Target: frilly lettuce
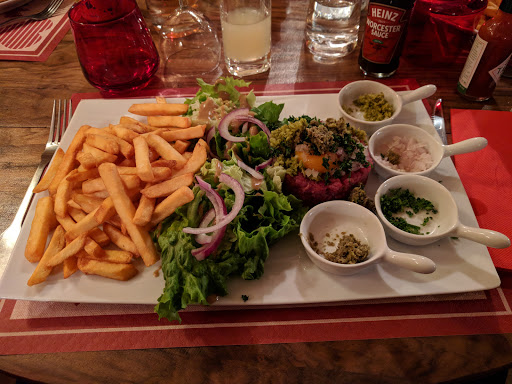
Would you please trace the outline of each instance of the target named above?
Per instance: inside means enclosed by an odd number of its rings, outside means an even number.
[[[190,251],[199,246],[191,235],[182,232],[182,228],[189,226],[198,226],[202,213],[211,208],[211,204],[198,187],[194,187],[195,199],[190,203],[176,210],[175,214],[165,220],[153,234],[161,252],[162,270],[165,280],[165,288],[155,309],[160,318],[164,317],[170,320],[181,320],[178,311],[185,308],[190,304],[208,304],[208,297],[212,295],[227,295],[226,283],[228,276],[239,276],[248,280],[260,278],[264,271],[264,264],[269,254],[270,245],[287,234],[299,227],[302,218],[306,211],[299,200],[292,195],[285,195],[274,190],[274,183],[267,177],[266,187],[257,191],[251,188],[250,177],[230,159],[220,164],[218,159],[206,163],[201,172],[205,180],[211,183],[223,198],[229,212],[234,203],[234,194],[232,190],[216,181],[215,173],[218,166],[222,165],[222,170],[241,182],[246,192],[244,204],[238,215],[228,226],[219,248],[205,260],[197,261]]]

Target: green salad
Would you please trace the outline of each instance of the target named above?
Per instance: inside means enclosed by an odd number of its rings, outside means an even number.
[[[154,230],[153,238],[161,254],[165,287],[155,309],[161,319],[181,320],[178,312],[191,304],[209,304],[210,297],[227,295],[226,281],[232,276],[239,276],[247,280],[257,279],[262,276],[270,245],[298,228],[306,209],[296,197],[280,192],[281,175],[267,173],[264,168],[272,162],[267,129],[234,130],[225,124],[224,117],[211,120],[211,130],[206,138],[210,146],[211,157],[196,175],[197,183],[193,188],[194,200],[178,209]],[[252,126],[255,117],[271,130],[279,126],[279,115],[283,107],[270,102],[251,109],[245,105],[252,94],[243,95],[235,88],[247,87],[249,83],[229,78],[222,78],[215,84],[211,85],[198,80],[201,88],[193,99],[188,100],[190,117],[195,115],[203,103],[213,102],[216,106],[209,111],[229,105],[229,110],[222,111],[224,116],[231,111],[240,119],[247,119]],[[213,232],[208,229],[218,228]],[[240,108],[240,103],[246,108]]]

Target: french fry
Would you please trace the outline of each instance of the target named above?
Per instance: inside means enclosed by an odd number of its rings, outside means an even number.
[[[110,243],[110,239],[100,228],[96,227],[89,231],[89,236],[97,243],[102,247],[106,246]],[[68,212],[75,222],[78,222],[84,219],[86,215],[81,209],[69,208]]]
[[[48,188],[50,195],[54,195],[56,192],[59,184],[62,179],[75,167],[77,154],[82,147],[85,141],[85,134],[89,127],[90,126],[84,125],[78,131],[74,137],[63,158],[61,163],[58,168],[55,175],[50,184]]]
[[[79,205],[84,212],[89,213],[97,209],[102,203],[104,199],[94,197],[85,195],[81,193],[76,192],[72,192],[71,197],[72,200]]]
[[[131,263],[133,260],[133,254],[126,251],[120,250],[112,250],[106,249],[108,250],[104,250],[104,254],[102,256],[92,255],[86,252],[81,252],[78,256],[82,258],[97,260],[108,262],[110,263],[123,264]]]
[[[137,274],[137,270],[133,264],[119,264],[83,258],[78,258],[78,267],[83,273],[87,274],[91,274],[98,275],[104,277],[113,279],[123,281],[129,280]]]
[[[156,96],[155,99],[156,99],[156,103],[165,103],[163,104],[167,103],[167,101],[164,97],[158,96]]]
[[[161,159],[154,161],[150,164],[153,168],[160,167],[164,167],[171,168],[171,169],[176,167],[176,161],[174,160],[168,160]]]
[[[97,159],[90,153],[83,152],[79,152],[77,155],[77,159],[80,163],[81,167],[82,167],[86,170],[89,170],[94,168],[97,167]]]
[[[47,265],[47,261],[50,259],[64,248],[66,243],[64,238],[65,230],[60,224],[55,230],[53,234],[50,242],[47,248],[37,266],[33,272],[26,285],[32,286],[44,282],[50,274],[53,268]]]
[[[120,152],[120,146],[117,141],[105,136],[96,134],[86,133],[86,144],[111,154],[116,155]]]
[[[145,197],[150,198],[157,198],[167,196],[173,193],[180,188],[184,186],[189,186],[193,183],[194,177],[194,173],[187,173],[182,175],[178,176],[160,183],[149,186],[141,190],[141,192]]]
[[[100,175],[104,182],[108,192],[112,198],[116,210],[127,230],[146,266],[154,264],[159,258],[159,256],[148,232],[144,229],[139,227],[132,222],[135,215],[136,210],[125,190],[119,174],[114,164],[105,163],[99,166]]]
[[[69,208],[73,208],[81,210],[82,209],[76,202],[71,199],[69,200],[68,200],[67,204]]]
[[[89,237],[87,237],[85,243],[84,250],[85,250],[87,254],[94,258],[101,258],[99,259],[106,257],[106,252],[100,247],[98,243],[97,243]]]
[[[135,131],[142,134],[148,132],[153,131],[158,128],[156,127],[152,127],[147,124],[146,124],[135,119],[127,116],[123,116],[120,120],[120,124],[134,130]]]
[[[172,160],[176,161],[176,167],[180,168],[184,166],[187,160],[166,141],[162,137],[155,135],[151,134],[146,137],[147,142],[151,147],[155,149],[162,158],[166,160]]]
[[[139,133],[135,132],[135,131],[125,127],[121,125],[114,125],[113,124],[112,129],[115,134],[122,139],[127,141],[128,142],[133,142],[133,139],[139,136]]]
[[[191,120],[189,117],[179,116],[148,116],[147,119],[149,125],[157,128],[168,127],[187,128],[191,126]]]
[[[47,261],[47,266],[53,267],[58,265],[64,262],[68,258],[76,254],[84,247],[87,235],[84,233],[72,241],[67,245],[60,251]]]
[[[98,166],[103,163],[106,162],[114,162],[117,160],[117,156],[113,154],[109,153],[108,153],[86,143],[84,143],[83,148],[84,153],[88,153],[92,155],[93,156],[95,161],[95,165]]]
[[[200,139],[195,146],[192,155],[185,165],[181,169],[175,173],[173,173],[173,176],[176,177],[186,173],[196,173],[204,164],[207,158],[207,145],[204,140]]]
[[[154,180],[155,182],[159,182],[171,178],[172,174],[172,172],[171,168],[163,167],[153,167]]]
[[[105,186],[101,178],[94,179],[85,181],[82,185],[82,189],[84,194],[92,194],[96,192],[102,191],[106,191]],[[121,175],[121,178],[126,189],[130,189],[139,188],[140,184],[140,178],[136,175]]]
[[[185,128],[177,130],[167,131],[161,132],[160,136],[167,141],[170,142],[178,140],[188,140],[203,137],[206,129],[206,125],[198,125],[189,128]]]
[[[111,241],[121,249],[135,255],[140,255],[135,245],[131,239],[127,236],[126,236],[119,230],[114,226],[108,223],[103,223],[103,229],[106,235],[107,234]]]
[[[117,136],[110,133],[104,129],[94,128],[90,128],[87,132],[88,136],[90,134],[100,135],[113,140],[117,142],[119,146],[119,150],[126,158],[130,158],[134,156],[134,147],[127,141]]]
[[[154,181],[154,176],[149,158],[149,148],[146,140],[142,137],[138,137],[133,140],[135,151],[135,156],[137,173],[141,180],[146,182],[150,182]]]
[[[71,198],[73,183],[67,180],[67,176],[60,181],[58,188],[54,197],[54,211],[57,216],[66,216],[68,207],[67,201]],[[71,175],[77,173],[76,168],[68,174]]]
[[[66,279],[76,272],[78,270],[77,263],[77,257],[75,256],[71,256],[64,260],[63,265],[63,275],[64,279]]]
[[[169,196],[156,206],[149,226],[153,227],[170,215],[179,207],[193,200],[194,199],[194,195],[191,189],[185,186],[183,186],[177,190]]]
[[[45,196],[38,200],[27,243],[25,250],[25,256],[28,261],[33,262],[38,262],[43,257],[49,233],[57,226],[56,216],[53,207],[53,199],[49,196]]]
[[[82,220],[77,222],[70,228],[66,232],[66,240],[69,242],[73,241],[77,238],[87,233],[98,225],[98,224],[95,218],[95,214],[99,208],[87,214]]]
[[[134,167],[136,166],[135,159],[133,158],[129,159],[124,159],[116,165],[123,167]]]
[[[134,104],[127,109],[131,113],[141,116],[158,116],[162,115],[169,116],[177,116],[185,114],[188,110],[188,104],[166,103],[145,103],[143,104]]]
[[[141,198],[133,219],[133,223],[139,226],[144,226],[150,222],[155,206],[155,202],[156,202],[154,198],[149,198],[143,195]]]
[[[46,172],[34,189],[32,193],[39,193],[47,190],[51,183],[59,168],[64,156],[64,151],[60,148],[58,148],[51,163],[46,171]]]
[[[58,222],[64,229],[67,232],[74,226],[75,222],[69,215],[67,215],[63,217],[56,217]]]
[[[190,142],[183,140],[176,140],[176,141],[173,146],[178,152],[182,154],[186,151],[190,144]]]
[[[97,178],[99,177],[99,173],[97,169],[95,168],[93,169],[89,169],[85,171],[81,172],[76,172],[67,176],[66,179],[67,180],[71,182],[82,182],[91,179]]]

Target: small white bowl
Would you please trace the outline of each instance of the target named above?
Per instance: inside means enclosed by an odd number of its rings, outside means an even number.
[[[509,238],[503,234],[495,231],[466,226],[460,223],[457,206],[450,192],[438,182],[425,176],[413,175],[399,175],[384,181],[378,189],[375,196],[375,202],[377,213],[384,226],[386,233],[396,240],[406,244],[418,246],[426,245],[447,237],[460,237],[495,248],[505,248],[511,245]],[[407,189],[416,197],[422,198],[431,201],[438,213],[428,215],[433,218],[422,229],[423,235],[413,234],[404,231],[396,227],[385,218],[381,206],[381,197],[386,194],[389,190],[398,188]],[[405,219],[412,224],[418,224],[423,219],[420,212],[415,221],[413,217]]]
[[[340,200],[334,200],[317,205],[307,212],[301,223],[300,230],[300,237],[308,255],[314,264],[324,271],[340,275],[349,275],[354,274],[375,264],[385,261],[416,272],[425,274],[434,272],[436,268],[435,264],[429,259],[420,255],[401,253],[393,251],[388,248],[384,230],[377,216],[367,209],[354,203]],[[364,261],[356,264],[342,264],[329,261],[314,251],[309,242],[309,237],[311,233],[316,241],[321,243],[328,233],[331,237],[343,233],[352,234],[361,242],[369,245],[370,251],[368,258]]]
[[[473,138],[449,145],[444,145],[426,131],[416,126],[405,124],[392,124],[379,129],[369,138],[369,151],[371,156],[374,160],[375,169],[379,176],[385,179],[393,176],[402,175],[421,175],[426,176],[436,169],[443,158],[455,155],[473,152],[484,148],[487,144],[487,140],[482,137]],[[432,157],[433,162],[431,166],[423,171],[415,172],[409,172],[396,170],[383,163],[381,155],[380,148],[385,144],[391,141],[396,136],[410,138],[414,138],[418,142],[425,144]]]
[[[400,113],[403,106],[411,102],[423,99],[429,97],[435,93],[437,89],[435,85],[427,85],[419,88],[402,96],[384,84],[375,81],[365,80],[351,82],[341,89],[338,95],[338,102],[341,113],[345,120],[353,126],[364,130],[369,137],[378,129],[384,126],[391,124]],[[394,112],[391,117],[380,121],[367,121],[363,119],[359,119],[347,113],[342,107],[352,105],[354,100],[365,94],[373,94],[382,92],[384,94],[385,99],[393,106]]]

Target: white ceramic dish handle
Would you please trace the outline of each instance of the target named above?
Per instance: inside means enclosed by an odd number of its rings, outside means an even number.
[[[488,143],[487,139],[480,137],[477,137],[469,139],[454,144],[442,146],[444,147],[444,153],[443,157],[445,157],[473,152],[480,150],[486,147]]]
[[[405,95],[401,95],[402,101],[402,105],[408,104],[408,103],[426,98],[430,97],[431,96],[435,93],[437,89],[435,85],[429,84],[431,85],[426,85],[419,88]]]
[[[434,262],[426,257],[414,254],[403,253],[394,251],[388,248],[384,255],[383,259],[388,262],[400,267],[419,273],[427,274],[432,273],[436,270],[436,266]]]
[[[451,236],[460,237],[482,244],[489,247],[496,248],[506,248],[510,246],[510,239],[502,233],[491,230],[465,226],[466,225],[459,224]]]

